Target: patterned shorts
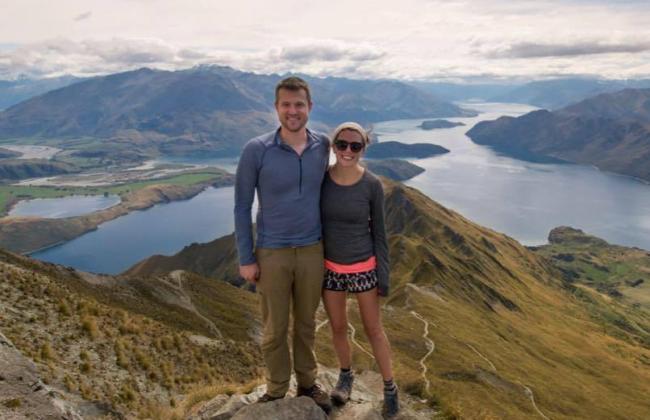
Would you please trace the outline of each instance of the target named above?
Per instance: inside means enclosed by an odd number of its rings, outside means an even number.
[[[346,291],[352,293],[358,293],[370,290],[378,286],[378,282],[376,268],[369,271],[354,273],[339,273],[326,269],[323,287],[324,289],[334,291]]]

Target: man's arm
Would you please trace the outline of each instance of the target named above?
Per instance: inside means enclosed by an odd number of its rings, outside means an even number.
[[[255,282],[259,276],[259,269],[253,251],[253,240],[251,211],[258,179],[259,157],[261,154],[261,144],[254,141],[250,141],[245,145],[237,167],[235,185],[235,205],[234,209],[235,229],[235,233],[239,257],[239,268],[240,276],[249,282]]]

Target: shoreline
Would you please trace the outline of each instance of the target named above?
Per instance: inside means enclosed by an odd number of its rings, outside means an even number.
[[[186,186],[158,184],[151,185],[125,195],[120,203],[114,206],[83,215],[66,218],[52,219],[37,217],[29,217],[17,216],[0,219],[0,247],[22,254],[30,254],[65,243],[82,235],[96,229],[102,224],[128,214],[134,211],[145,210],[158,204],[169,202],[186,200],[192,198],[211,186],[218,188],[232,185],[234,177],[230,174]]]

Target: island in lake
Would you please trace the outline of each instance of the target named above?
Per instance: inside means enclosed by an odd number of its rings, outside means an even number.
[[[364,161],[365,166],[372,172],[377,175],[380,175],[396,181],[404,181],[414,177],[425,171],[425,169],[419,166],[404,160],[398,159],[385,159],[383,160],[368,160]]]
[[[371,144],[368,148],[365,155],[367,158],[374,159],[399,158],[424,158],[447,153],[450,151],[442,146],[428,143],[419,143],[407,144],[395,141],[380,142],[382,143]]]
[[[418,127],[425,130],[442,129],[451,128],[459,126],[465,126],[466,124],[459,122],[453,122],[446,120],[428,120],[422,122]]]

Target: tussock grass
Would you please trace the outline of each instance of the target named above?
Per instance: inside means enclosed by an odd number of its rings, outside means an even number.
[[[201,344],[190,339],[197,332],[177,327],[177,314],[161,311],[156,301],[144,299],[132,291],[127,294],[83,283],[69,272],[52,266],[36,264],[37,273],[3,262],[0,257],[0,268],[3,280],[0,284],[0,294],[8,298],[2,302],[13,309],[0,318],[0,328],[23,353],[37,361],[45,376],[69,391],[79,393],[83,398],[108,402],[116,409],[131,413],[137,413],[159,403],[161,398],[166,401],[179,401],[181,396],[195,388],[251,380],[257,377],[260,357],[257,348],[249,341],[241,342],[230,339],[220,342]],[[246,293],[224,284],[233,290],[224,295],[237,299],[236,294],[240,292],[245,302],[249,297]],[[28,322],[31,318],[38,320],[49,318],[49,324],[40,321]],[[144,314],[154,314],[158,319],[150,318]],[[134,300],[124,299],[125,294]],[[228,324],[222,323],[226,332]]]

